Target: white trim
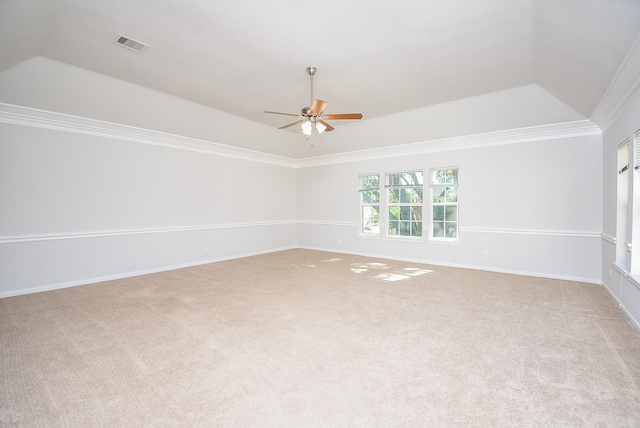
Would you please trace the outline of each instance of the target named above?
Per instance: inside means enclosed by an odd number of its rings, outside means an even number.
[[[480,228],[466,227],[464,228],[459,228],[460,232],[483,233],[509,234],[524,235],[551,236],[569,237],[588,238],[596,238],[601,239],[603,235],[599,232],[569,231],[559,231],[539,230],[517,229],[487,228]]]
[[[626,268],[617,262],[613,262],[612,265],[615,270],[616,270],[634,286],[640,289],[640,274],[630,272],[626,270]]]
[[[485,266],[477,265],[470,265],[454,263],[450,263],[439,261],[425,260],[413,258],[397,257],[392,255],[388,255],[360,252],[350,252],[328,248],[313,247],[305,246],[297,246],[296,248],[329,252],[340,254],[345,254],[399,261],[422,264],[427,265],[467,269],[524,276],[580,282],[597,284],[601,284],[600,278],[590,278],[558,275],[542,274],[538,272],[521,271],[517,270],[494,268],[489,268]]]
[[[482,147],[594,135],[601,135],[601,129],[590,121],[586,120],[513,129],[399,145],[394,146],[299,159],[295,159],[172,134],[59,113],[32,108],[0,103],[0,123],[19,125],[116,139],[242,159],[293,168],[301,168],[367,160]]]
[[[103,121],[8,104],[0,102],[0,123],[34,127],[52,130],[82,134],[160,146],[241,159],[295,168],[295,161],[289,158],[217,143],[156,131]]]
[[[559,231],[541,230],[519,229],[483,228],[466,227],[459,229],[459,232],[484,233],[509,234],[520,235],[554,236],[561,237],[592,238],[602,239],[602,234],[599,232],[575,231]],[[321,221],[317,220],[301,220],[296,222],[301,225],[321,225],[358,227],[358,222]],[[415,239],[410,239],[411,242],[415,242],[420,238],[421,242],[434,242],[434,240],[428,239],[424,239],[424,237],[415,237]],[[390,236],[384,235],[384,238],[396,239],[413,238],[413,237]],[[442,240],[437,243],[445,242],[450,243],[454,243],[460,241],[448,241]],[[363,234],[358,234],[359,237]]]
[[[416,155],[437,152],[520,143],[544,140],[597,135],[602,135],[600,128],[592,122],[587,120],[553,124],[499,131],[406,144],[386,147],[299,159],[296,163],[297,168],[320,166],[341,163]]]
[[[309,220],[298,220],[296,223],[300,225],[317,225],[334,226],[355,227],[359,226],[358,222],[331,221]]]
[[[603,233],[602,232],[601,236],[603,240],[612,244],[615,245],[617,241],[617,238],[613,236]]]
[[[175,265],[135,271],[119,274],[99,277],[48,285],[8,291],[9,292],[0,292],[0,299],[15,296],[29,294],[66,288],[133,277],[185,268],[235,259],[288,250],[297,248],[295,247],[284,247],[264,251],[245,253],[225,257],[203,260]]]
[[[221,229],[237,228],[256,227],[297,224],[295,220],[290,221],[255,222],[237,223],[207,225],[203,225],[183,227],[171,227],[151,229],[140,229],[101,231],[81,233],[71,233],[52,235],[38,235],[5,237],[0,237],[0,244],[4,244],[30,242],[60,240],[75,239],[85,239],[120,236],[147,234],[180,232]]]

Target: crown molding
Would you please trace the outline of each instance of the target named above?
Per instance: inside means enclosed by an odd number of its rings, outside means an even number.
[[[633,102],[640,97],[640,35],[639,33],[617,71],[614,77],[602,98],[591,116],[591,120],[599,125],[602,130],[606,131],[629,106]]]
[[[290,158],[226,145],[203,140],[156,131],[103,121],[15,105],[0,103],[0,123],[26,126],[117,139],[121,140],[198,152],[289,167],[295,167],[295,161]]]
[[[0,123],[3,123],[97,136],[217,155],[293,168],[302,168],[325,165],[393,157],[409,156],[427,153],[537,141],[595,135],[601,135],[601,129],[589,120],[544,125],[440,139],[406,144],[299,159],[295,159],[231,146],[167,133],[97,120],[4,103],[0,103]]]
[[[588,120],[537,126],[447,138],[407,144],[328,155],[301,159],[296,162],[297,168],[310,167],[366,160],[382,159],[392,157],[409,156],[437,152],[468,149],[473,148],[522,143],[535,141],[587,136],[592,135],[602,135],[601,129],[595,124]]]

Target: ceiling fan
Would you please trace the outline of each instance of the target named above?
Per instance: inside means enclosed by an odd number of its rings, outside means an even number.
[[[264,113],[291,116],[299,118],[299,120],[280,127],[277,129],[284,129],[301,123],[302,132],[306,135],[310,135],[314,126],[319,134],[336,129],[326,122],[328,120],[359,120],[364,116],[360,113],[332,114],[324,114],[324,110],[328,102],[313,98],[313,78],[317,71],[316,67],[311,66],[306,68],[306,70],[310,77],[310,90],[311,94],[310,98],[311,106],[304,107],[299,115],[289,113],[285,113],[270,111],[264,111]]]

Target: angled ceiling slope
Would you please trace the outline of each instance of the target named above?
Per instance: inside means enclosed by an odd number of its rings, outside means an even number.
[[[335,111],[362,111],[367,119],[536,83],[586,118],[590,118],[640,31],[640,3],[636,0],[478,0],[393,2],[372,0],[364,8],[359,0],[326,0],[319,10],[316,4],[292,1],[270,2],[251,0],[205,2],[183,1],[105,0],[97,3],[80,0],[3,0],[0,4],[0,71],[38,55],[111,76],[275,127],[281,125],[278,117],[262,114],[263,110],[289,111],[303,105],[309,96],[305,67],[317,65],[316,98],[329,99]],[[150,45],[141,53],[123,49],[112,42],[121,34]]]

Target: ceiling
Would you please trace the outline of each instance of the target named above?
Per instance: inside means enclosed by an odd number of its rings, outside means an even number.
[[[263,109],[294,113],[309,104],[309,77],[304,69],[311,65],[318,67],[313,95],[330,102],[325,113],[362,112],[367,119],[535,83],[585,117],[590,117],[640,31],[640,0],[413,0],[394,2],[383,0],[325,0],[319,3],[284,0],[266,2],[262,0],[98,0],[0,0],[0,72],[37,55],[88,69],[276,127],[288,122],[287,117],[263,114]],[[139,54],[113,43],[119,34],[144,42],[150,47]]]

